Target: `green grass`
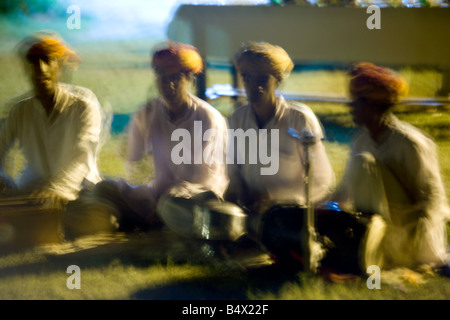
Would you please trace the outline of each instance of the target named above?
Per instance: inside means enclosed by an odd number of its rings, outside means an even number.
[[[433,275],[420,276],[408,273],[416,282],[393,281],[391,275],[382,272],[381,290],[368,290],[365,278],[358,278],[345,283],[334,283],[320,277],[301,272],[287,272],[282,270],[263,268],[244,270],[229,260],[202,255],[200,243],[180,238],[170,242],[167,234],[155,234],[146,236],[104,235],[83,238],[65,246],[47,246],[25,252],[0,255],[0,299],[87,300],[97,299],[106,300],[148,299],[165,300],[179,299],[198,300],[222,299],[279,300],[384,300],[388,299],[403,300],[437,300],[448,299],[450,292],[450,283],[448,279]],[[79,266],[81,271],[80,290],[68,290],[67,285],[68,275],[67,267],[74,264]]]

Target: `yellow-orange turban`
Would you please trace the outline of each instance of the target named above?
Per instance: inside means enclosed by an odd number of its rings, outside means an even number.
[[[392,70],[384,67],[378,66],[368,62],[361,62],[353,66],[350,71],[350,80],[349,91],[353,99],[363,98],[375,103],[387,105],[395,104],[401,97],[407,94],[408,90],[408,86],[404,79],[398,74]]]
[[[39,31],[25,38],[18,46],[17,50],[21,58],[28,59],[34,56],[47,56],[61,60],[66,64],[76,67],[81,61],[80,57],[63,42],[62,38],[57,33],[50,31]]]
[[[154,52],[152,59],[152,65],[156,72],[171,70],[175,72],[181,72],[197,74],[201,73],[203,70],[203,61],[197,49],[191,45],[173,42],[170,42],[166,48],[160,49]]]
[[[62,59],[65,61],[75,62],[79,59],[75,52],[68,48],[62,43],[54,39],[46,39],[42,41],[35,44],[28,50],[27,57],[36,56],[48,56],[57,59]]]
[[[235,59],[237,68],[242,72],[245,70],[256,70],[273,75],[280,82],[289,76],[294,66],[293,62],[286,51],[279,46],[273,45],[266,42],[250,42],[243,45],[236,54]]]

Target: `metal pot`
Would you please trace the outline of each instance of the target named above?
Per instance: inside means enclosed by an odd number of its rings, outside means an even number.
[[[201,201],[190,199],[166,196],[161,199],[158,204],[158,214],[165,224],[172,230],[187,236],[208,240],[225,240],[236,241],[242,236],[247,233],[247,214],[238,206],[232,203],[215,199],[211,200]]]

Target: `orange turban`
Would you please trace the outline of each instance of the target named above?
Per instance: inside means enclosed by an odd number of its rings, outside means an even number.
[[[20,56],[25,59],[28,59],[33,56],[48,56],[57,59],[62,59],[65,64],[70,64],[74,66],[78,65],[81,61],[80,57],[72,50],[68,48],[60,36],[54,32],[48,31],[39,31],[25,38],[19,45],[17,49]]]
[[[162,49],[158,50],[153,54],[152,61],[152,65],[154,69],[158,72],[160,70],[172,70],[176,72],[183,72],[197,74],[201,73],[203,70],[203,61],[197,49],[190,45],[180,43],[170,42],[167,48]]]
[[[402,77],[390,69],[372,64],[373,63],[364,62],[354,65],[350,72],[350,82],[349,91],[353,99],[363,98],[375,103],[391,105],[398,102],[399,98],[407,94],[408,90],[408,85]]]
[[[66,59],[76,54],[72,50],[68,49],[65,45],[58,41],[53,39],[47,39],[42,41],[35,44],[28,50],[27,57],[34,56],[49,56],[56,59],[62,59],[60,58]]]

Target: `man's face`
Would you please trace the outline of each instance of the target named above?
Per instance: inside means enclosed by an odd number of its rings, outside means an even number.
[[[272,99],[275,91],[279,84],[277,79],[272,75],[268,73],[264,73],[256,71],[249,70],[245,70],[241,73],[247,97],[250,103],[261,103],[270,102]]]
[[[37,94],[41,94],[50,95],[54,93],[56,86],[58,82],[61,71],[61,66],[58,60],[54,58],[47,56],[33,56],[28,59],[31,69],[31,79]]]
[[[367,125],[373,117],[373,108],[367,104],[369,103],[363,99],[354,99],[349,105],[351,109],[351,113],[353,118],[353,121],[356,125],[363,126]]]
[[[157,80],[158,88],[160,93],[166,101],[173,103],[182,103],[186,98],[188,91],[190,83],[188,75],[182,72],[172,71],[168,70],[166,71],[161,71],[157,72]]]

